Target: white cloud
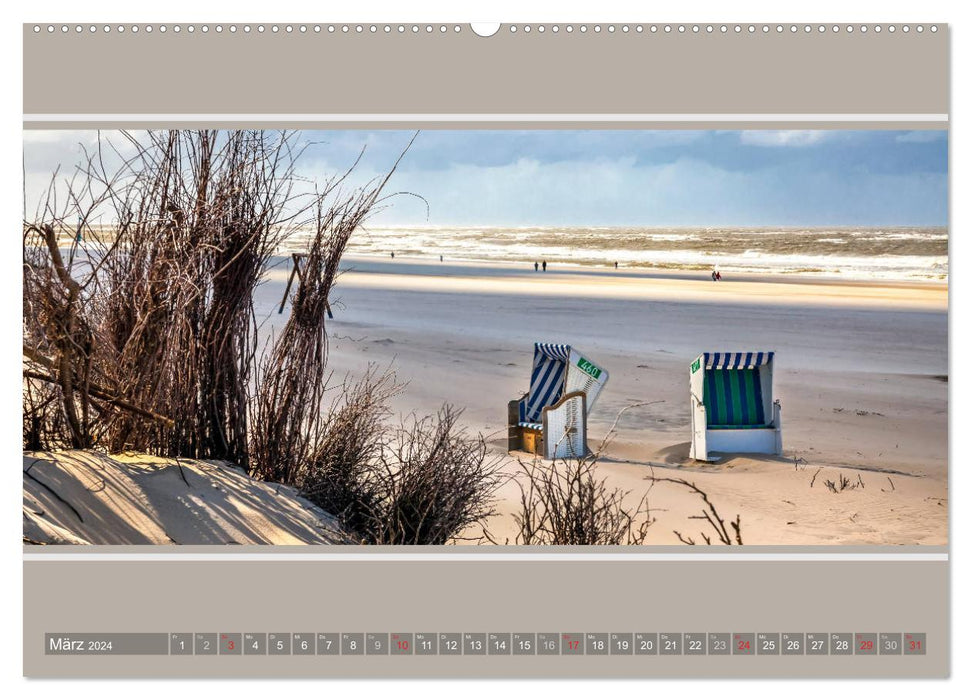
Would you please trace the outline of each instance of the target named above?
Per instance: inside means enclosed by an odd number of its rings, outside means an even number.
[[[919,130],[902,133],[896,136],[895,141],[899,143],[929,143],[943,139],[947,132],[944,130]]]
[[[831,132],[816,130],[778,130],[774,131],[740,131],[740,143],[747,145],[766,147],[804,147],[816,144],[826,140]]]

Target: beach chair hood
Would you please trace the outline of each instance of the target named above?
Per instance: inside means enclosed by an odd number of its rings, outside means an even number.
[[[523,405],[524,414],[520,417],[523,422],[537,423],[541,421],[543,408],[554,404],[565,394],[580,391],[586,393],[586,407],[589,414],[609,376],[608,372],[574,347],[565,344],[535,343],[529,394]]]

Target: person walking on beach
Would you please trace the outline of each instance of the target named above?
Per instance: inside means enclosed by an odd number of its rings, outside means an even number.
[[[547,270],[547,262],[544,260],[542,263],[542,268],[544,272]]]
[[[615,270],[618,269],[619,262],[615,261],[614,266]]]
[[[443,262],[443,255],[440,255],[440,262]]]
[[[717,270],[713,269],[711,273],[711,277],[712,281],[717,281]]]
[[[395,254],[394,251],[391,251],[390,255],[391,259],[393,259],[395,258]]]
[[[538,271],[539,267],[539,263],[538,262],[534,262],[534,271]]]

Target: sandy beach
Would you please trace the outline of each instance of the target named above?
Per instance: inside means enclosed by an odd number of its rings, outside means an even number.
[[[526,265],[440,262],[399,257],[347,259],[332,300],[336,317],[330,324],[330,368],[337,374],[359,372],[370,363],[393,367],[408,385],[393,407],[401,413],[433,413],[444,401],[465,408],[464,421],[471,429],[485,433],[496,453],[504,453],[506,403],[528,389],[532,342],[572,343],[609,370],[612,378],[590,418],[591,448],[599,444],[622,409],[634,403],[653,402],[625,412],[599,466],[611,483],[639,497],[651,485],[648,476],[685,478],[706,491],[724,516],[741,515],[745,544],[945,544],[947,540],[948,291],[946,283],[864,282],[790,276],[728,277],[714,284],[705,272],[662,272],[557,266],[543,274]],[[688,365],[705,351],[772,350],[776,352],[775,395],[782,401],[785,455],[781,458],[734,456],[709,465],[689,461]],[[655,523],[647,543],[678,543],[673,531],[698,532],[699,499],[679,486],[657,482],[648,495]],[[286,315],[276,314],[289,271],[284,263],[272,271],[257,293],[256,310],[265,334],[281,327]],[[501,541],[515,535],[510,513],[519,490],[512,482],[502,489],[501,514],[488,523],[490,532]],[[824,484],[842,474],[854,484],[836,494]],[[517,468],[514,454],[504,466],[511,474]]]

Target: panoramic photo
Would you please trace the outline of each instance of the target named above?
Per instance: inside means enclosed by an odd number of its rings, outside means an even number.
[[[948,136],[946,130],[445,130],[24,131],[23,294],[23,541],[25,545],[230,544],[457,545],[946,545],[948,534]]]

